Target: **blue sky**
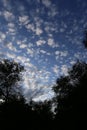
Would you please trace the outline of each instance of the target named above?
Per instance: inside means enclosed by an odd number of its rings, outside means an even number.
[[[43,99],[52,97],[53,93],[51,90],[51,86],[55,83],[56,78],[60,76],[61,75],[67,75],[67,69],[73,65],[76,61],[78,59],[82,60],[87,61],[87,51],[82,43],[83,37],[83,32],[84,30],[87,26],[87,1],[85,0],[31,0],[0,0],[0,58],[5,58],[12,59],[24,65],[26,69],[26,71],[23,75],[24,83],[23,81],[24,87],[24,92],[27,98],[31,98],[34,97],[37,99],[39,96],[39,99]]]

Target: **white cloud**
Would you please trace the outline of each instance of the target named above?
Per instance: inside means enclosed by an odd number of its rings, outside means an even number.
[[[60,28],[60,32],[62,33],[66,30],[64,28]]]
[[[36,45],[39,46],[43,45],[43,43],[44,45],[46,41],[44,40],[38,40],[37,42],[36,40]]]
[[[47,92],[43,93],[45,94],[40,94],[36,96],[35,96],[33,100],[37,102],[38,101],[42,101],[52,99],[53,96],[54,98],[54,92],[53,91],[48,89]]]
[[[76,53],[75,52],[74,57],[78,59],[80,58],[80,52]]]
[[[55,51],[55,54],[58,55],[60,54],[60,51]]]
[[[29,56],[33,57],[34,53],[34,52],[33,48],[29,49],[31,48],[27,48],[27,54],[29,54]]]
[[[51,1],[49,0],[42,0],[42,2],[46,7],[50,7],[51,5]]]
[[[50,34],[54,34],[52,33],[55,32],[53,33],[58,32],[58,28],[56,24],[57,24],[55,21],[54,25],[50,20],[50,22],[46,22],[44,23],[45,25],[44,29],[48,35]]]
[[[9,22],[7,26],[8,26],[7,29],[8,29],[8,33],[12,34],[10,35],[15,35],[16,33],[16,28],[14,23],[10,22]]]
[[[25,16],[19,16],[19,21],[20,23],[25,25],[29,23],[29,16],[23,15]]]
[[[2,32],[0,32],[0,41],[1,43],[4,39],[5,41],[6,35],[6,34]]]
[[[16,44],[17,42],[17,45],[20,45],[22,43],[21,40],[17,40]]]
[[[45,28],[44,28],[46,32],[49,32],[50,28],[49,26],[45,26]]]
[[[57,9],[55,9],[57,8],[51,5],[53,7],[51,8],[50,9],[48,13],[48,16],[53,17],[59,13]]]
[[[59,44],[57,42],[56,44],[53,38],[48,38],[48,39],[47,43],[50,47],[55,48],[59,47]]]
[[[20,47],[22,49],[27,47],[27,45],[25,44],[21,44]]]
[[[12,51],[17,52],[17,51],[16,47],[11,43],[13,42],[10,42],[6,44],[7,48]]]
[[[52,68],[54,73],[58,75],[59,69],[60,68],[56,65],[55,64],[53,68]]]
[[[9,24],[8,22],[8,27],[11,28],[15,28],[15,24],[10,22]]]
[[[28,24],[25,26],[28,31],[30,31],[30,30],[34,32],[35,30],[34,24]]]
[[[73,65],[77,62],[74,60],[73,60],[69,62],[71,63],[69,64]]]
[[[17,60],[22,61],[23,61],[23,57],[21,56],[17,56]]]
[[[43,19],[42,19],[39,17],[35,16],[34,19],[36,27],[40,27],[42,23],[44,23]]]
[[[65,75],[68,75],[68,69],[67,65],[62,65],[61,68],[61,73]]]
[[[55,51],[55,55],[62,57],[66,57],[68,55],[68,51]]]
[[[68,51],[64,51],[62,52],[61,50],[60,55],[62,57],[66,57],[68,55]]]
[[[36,34],[36,35],[40,35],[44,32],[43,31],[42,29],[37,27],[35,30]]]
[[[54,40],[51,38],[49,38],[48,41],[48,45],[53,47],[54,43]]]
[[[7,58],[15,59],[16,57],[17,56],[13,53],[11,53],[7,52],[6,55]]]
[[[45,50],[41,50],[39,51],[43,54],[46,54],[46,51]]]
[[[8,21],[14,20],[15,17],[12,12],[8,11],[4,11],[3,14],[5,19]]]
[[[14,34],[16,33],[15,29],[11,28],[8,28],[9,33]]]

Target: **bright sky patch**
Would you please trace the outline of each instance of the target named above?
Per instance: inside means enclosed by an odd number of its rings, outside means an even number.
[[[13,59],[17,61],[22,63],[25,67],[26,71],[24,75],[24,90],[26,97],[30,98],[35,97],[44,97],[44,95],[45,94],[48,98],[52,96],[53,94],[51,90],[51,87],[54,83],[57,77],[61,75],[67,75],[67,71],[68,67],[72,66],[74,62],[78,59],[82,60],[87,61],[87,51],[84,47],[82,43],[83,37],[83,32],[84,30],[87,26],[87,1],[85,0],[50,0],[18,0],[14,1],[10,0],[0,0],[0,58],[4,58]]]

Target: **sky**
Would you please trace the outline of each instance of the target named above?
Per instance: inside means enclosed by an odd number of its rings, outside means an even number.
[[[28,100],[34,98],[34,100],[43,100],[51,98],[54,94],[51,89],[57,78],[61,75],[67,75],[67,71],[69,67],[70,67],[75,63],[77,59],[82,60],[87,62],[87,50],[84,46],[82,42],[83,38],[83,34],[84,30],[87,26],[87,0],[13,0],[0,0],[0,59],[6,58],[9,59],[14,60],[20,63],[24,66],[26,70],[23,74],[23,80],[22,85],[24,92],[25,95]]]

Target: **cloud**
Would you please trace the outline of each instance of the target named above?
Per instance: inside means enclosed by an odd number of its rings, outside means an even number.
[[[43,54],[45,54],[48,53],[44,50],[40,50],[40,52]]]
[[[32,99],[37,102],[37,101],[41,101],[53,99],[51,98],[54,97],[54,92],[51,90],[50,90],[48,91],[43,94],[38,94],[40,95],[36,94],[38,95],[34,98]]]
[[[37,42],[36,40],[36,45],[39,46],[43,45],[47,42],[44,40],[38,40]]]
[[[48,95],[49,97],[48,93],[50,94],[50,98],[51,98],[51,94],[53,95],[51,88],[52,87],[48,87],[47,83],[50,75],[52,73],[45,71],[47,70],[43,69],[38,70],[38,68],[32,64],[30,63],[28,64],[31,66],[25,66],[28,67],[24,73],[23,71],[23,79],[22,86],[23,84],[24,93],[25,97],[29,100],[33,98],[36,100],[37,100],[42,96],[43,98],[45,94],[46,97]]]
[[[51,10],[48,11],[48,15],[49,17],[53,17],[59,14],[58,8],[57,10],[56,7],[51,5],[53,7],[49,9]]]
[[[34,24],[28,24],[25,26],[28,31],[30,31],[30,30],[34,32],[35,30]]]
[[[68,69],[67,65],[62,65],[61,68],[61,74],[66,75],[68,75]]]
[[[21,44],[20,47],[22,49],[26,48],[28,46],[25,44]]]
[[[37,35],[39,36],[40,35],[44,32],[43,31],[40,26],[42,21],[42,20],[38,18],[40,17],[35,17],[32,19],[36,22],[31,23],[31,18],[30,20],[29,16],[25,15],[21,16],[19,16],[19,25],[24,25],[25,28],[30,32],[31,31]]]
[[[10,28],[15,28],[15,24],[10,22],[8,24],[9,29]]]
[[[6,47],[10,50],[14,52],[17,52],[17,49],[15,45],[14,46],[12,42],[10,42],[6,44]]]
[[[15,59],[16,57],[17,56],[13,53],[8,53],[7,51],[6,56],[6,58]]]
[[[74,60],[73,60],[69,62],[71,63],[69,64],[73,65],[77,62]]]
[[[16,18],[15,17],[12,12],[8,11],[5,10],[3,13],[4,17],[6,20],[7,21],[12,21]]]
[[[14,35],[16,34],[17,30],[15,24],[13,22],[9,22],[7,26],[8,32],[9,34]]]
[[[68,55],[68,51],[55,51],[55,55],[59,57],[66,57]]]
[[[19,20],[20,24],[26,25],[27,24],[31,21],[29,21],[29,16],[25,15],[23,16],[19,16]]]
[[[51,1],[49,0],[42,0],[42,2],[46,7],[50,7],[51,5]]]
[[[54,44],[54,40],[51,38],[48,39],[48,44],[49,46],[53,46]]]
[[[43,31],[42,29],[37,27],[35,30],[36,35],[40,35],[44,32]]]
[[[57,75],[58,75],[59,71],[59,67],[56,65],[55,64],[53,68],[52,68],[54,73]]]
[[[59,32],[60,31],[62,33],[66,30],[64,28],[60,28]]]
[[[6,36],[6,34],[2,32],[0,32],[0,42],[3,42],[5,40]]]
[[[79,59],[81,55],[80,52],[78,52],[74,54],[74,57],[78,59]]]
[[[58,9],[58,4],[55,3],[58,1],[44,0],[39,0],[35,1],[27,0],[20,2],[20,0],[12,2],[13,1],[7,0],[1,0],[0,5],[2,5],[2,8],[0,10],[0,43],[0,57],[4,57],[9,59],[13,59],[21,63],[25,66],[26,70],[25,74],[23,76],[24,80],[24,84],[23,84],[25,87],[24,91],[26,95],[26,98],[33,97],[35,96],[36,98],[41,99],[39,98],[45,99],[50,96],[49,95],[53,96],[49,93],[52,93],[50,84],[53,84],[57,77],[58,76],[63,74],[67,75],[67,69],[69,65],[73,65],[76,59],[80,58],[81,59],[86,59],[87,51],[81,46],[82,38],[83,37],[80,37],[83,27],[84,29],[87,24],[86,20],[87,21],[85,16],[87,15],[87,9],[84,9],[83,13],[80,16],[78,15],[79,9],[74,14],[73,9],[71,13],[71,11],[67,9]],[[26,2],[29,6],[29,8],[27,8]],[[81,6],[81,2],[79,6],[80,8]],[[78,16],[80,17],[75,17]]]
[[[22,62],[24,64],[27,60],[28,59],[24,56],[17,56],[16,58],[17,60]]]
[[[27,48],[27,54],[29,54],[29,56],[33,57],[34,56],[34,52],[33,48],[29,49],[31,48]]]

